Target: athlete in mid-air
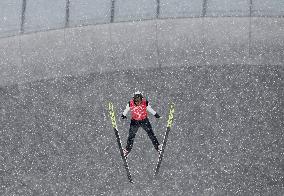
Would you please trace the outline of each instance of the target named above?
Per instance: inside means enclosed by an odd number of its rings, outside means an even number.
[[[140,93],[139,91],[134,93],[134,97],[130,100],[121,116],[122,120],[127,118],[126,116],[129,111],[131,111],[131,121],[129,130],[129,134],[126,147],[123,150],[124,156],[127,157],[133,147],[134,139],[139,128],[140,127],[142,127],[147,133],[153,144],[155,149],[160,153],[162,149],[162,145],[160,145],[153,131],[150,121],[149,122],[147,111],[154,115],[156,118],[160,118],[159,114],[155,111],[152,108],[149,104],[147,100],[143,97],[141,91]]]

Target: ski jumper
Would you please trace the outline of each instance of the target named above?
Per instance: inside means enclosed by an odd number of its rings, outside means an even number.
[[[133,147],[134,139],[139,128],[140,127],[142,127],[147,133],[149,138],[150,138],[155,149],[158,151],[159,142],[158,141],[154,133],[148,117],[147,111],[148,111],[152,114],[155,115],[156,113],[151,107],[148,103],[148,101],[144,98],[143,97],[141,104],[136,106],[133,99],[130,100],[123,113],[124,117],[128,112],[129,111],[131,111],[131,121],[129,131],[129,135],[127,141],[126,149],[129,153]]]

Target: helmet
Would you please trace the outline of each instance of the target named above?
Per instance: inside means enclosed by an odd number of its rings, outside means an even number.
[[[138,95],[142,95],[143,94],[139,91],[136,91],[134,94],[134,96],[140,94]]]

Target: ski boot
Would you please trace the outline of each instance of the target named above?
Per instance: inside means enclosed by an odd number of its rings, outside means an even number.
[[[158,146],[158,153],[161,154],[163,145],[161,144],[159,145]]]
[[[129,151],[124,148],[123,149],[123,155],[126,159],[129,153]]]

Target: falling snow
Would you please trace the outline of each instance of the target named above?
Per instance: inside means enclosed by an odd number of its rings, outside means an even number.
[[[78,0],[23,1],[13,0],[1,0],[0,5],[0,190],[0,195],[188,195],[284,195],[284,104],[284,53],[283,2],[279,0],[237,1],[196,0],[190,1],[167,0],[163,1],[145,0],[135,2],[131,0],[88,0],[83,2]],[[153,108],[164,118],[156,119],[149,113],[149,119],[159,141],[163,141],[170,101],[175,103],[175,118],[169,137],[159,175],[154,179],[154,171],[159,156],[144,130],[138,130],[128,161],[134,184],[128,182],[106,107],[109,101],[114,103],[119,133],[124,147],[126,143],[130,121],[119,118],[135,91],[141,91]]]

